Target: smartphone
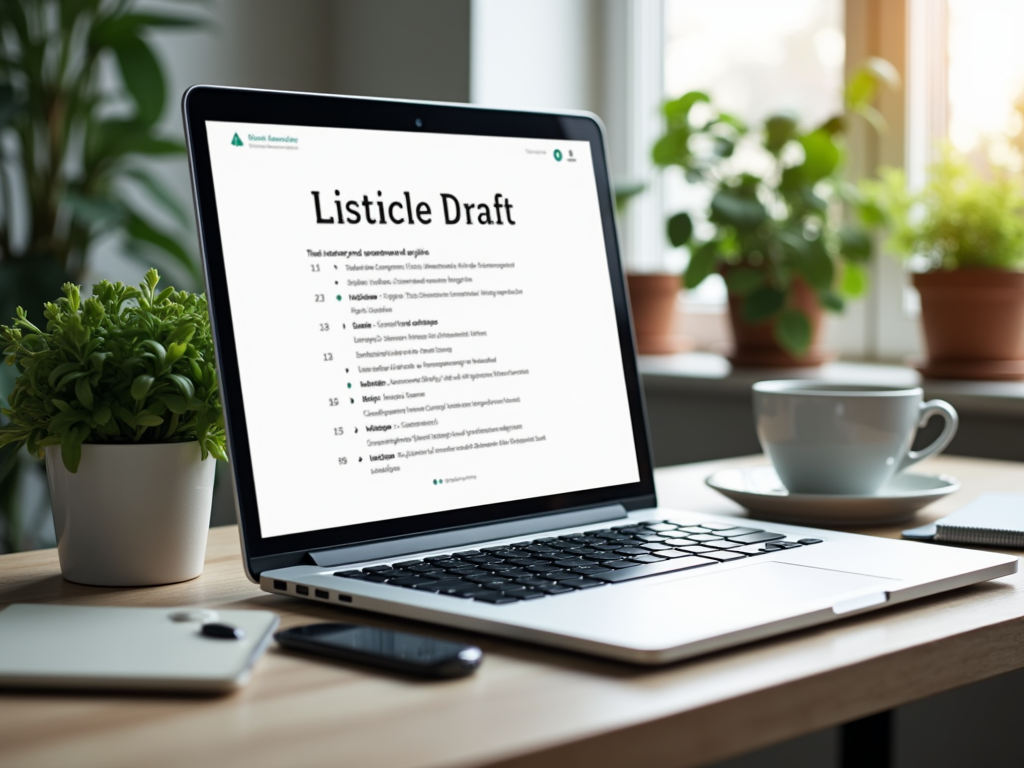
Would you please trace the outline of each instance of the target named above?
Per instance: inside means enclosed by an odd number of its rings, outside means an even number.
[[[481,648],[408,633],[344,623],[318,623],[277,632],[274,637],[285,648],[373,666],[419,676],[437,678],[451,678],[469,675],[481,664],[483,656]]]

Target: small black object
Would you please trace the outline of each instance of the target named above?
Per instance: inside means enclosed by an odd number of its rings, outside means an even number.
[[[284,648],[375,666],[424,677],[443,678],[461,677],[472,673],[480,664],[483,654],[477,647],[391,630],[341,623],[325,623],[293,628],[275,634],[275,638]],[[517,598],[508,598],[495,591],[487,591],[486,602],[517,602]]]
[[[201,629],[201,634],[207,637],[220,639],[239,640],[243,639],[245,635],[244,629],[225,624],[217,623],[205,623]]]

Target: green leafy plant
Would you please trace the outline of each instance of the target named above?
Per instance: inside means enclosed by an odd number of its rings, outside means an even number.
[[[880,171],[880,180],[862,182],[861,187],[865,197],[862,206],[867,215],[874,215],[889,228],[890,236],[887,245],[894,254],[918,259],[926,270],[950,270],[972,268],[1024,270],[1024,177],[993,166],[984,174],[948,148],[940,160],[930,168],[928,183],[918,192],[911,194],[902,170],[887,168]]]
[[[186,229],[191,218],[142,162],[145,158],[181,155],[183,144],[161,138],[156,127],[164,108],[166,89],[163,72],[145,36],[154,28],[190,28],[198,25],[195,19],[134,10],[130,0],[0,0],[0,273],[0,316],[8,318],[17,304],[50,296],[64,281],[81,282],[90,246],[96,239],[116,231],[124,234],[127,253],[151,264],[153,254],[163,255],[184,268],[197,284],[201,281],[197,261],[178,237],[160,229],[139,202],[143,196]],[[110,63],[121,78],[114,86],[102,70]]]
[[[4,413],[11,422],[0,429],[0,447],[9,444],[26,445],[31,452],[40,453],[46,446],[61,445],[62,460],[69,471],[77,472],[83,443],[147,443],[198,440],[203,455],[226,459],[224,427],[205,297],[169,287],[157,292],[159,273],[151,268],[138,288],[102,281],[93,287],[93,296],[82,301],[79,286],[65,283],[63,298],[45,305],[46,330],[34,326],[20,306],[14,326],[0,326],[0,338],[7,363],[16,367],[20,373]]]
[[[786,113],[771,115],[758,130],[751,130],[743,121],[714,107],[709,95],[695,90],[663,105],[668,128],[652,149],[654,162],[661,167],[679,167],[689,183],[702,186],[710,192],[710,204],[700,217],[686,210],[668,218],[666,233],[673,246],[690,248],[690,260],[683,279],[687,288],[694,288],[715,271],[723,273],[729,293],[740,298],[743,319],[750,324],[773,322],[774,339],[785,350],[798,357],[809,348],[812,331],[807,315],[793,304],[794,280],[804,280],[827,310],[842,311],[845,298],[861,295],[866,289],[865,262],[872,256],[872,244],[867,226],[844,219],[844,204],[858,200],[857,189],[843,180],[844,132],[852,115],[859,114],[877,127],[882,119],[870,104],[881,84],[897,82],[895,70],[884,60],[872,59],[853,75],[846,88],[845,112],[811,128],[802,128],[796,116]]]

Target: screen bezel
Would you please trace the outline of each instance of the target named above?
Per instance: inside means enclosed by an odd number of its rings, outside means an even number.
[[[627,297],[616,235],[613,203],[600,124],[590,115],[519,112],[457,105],[204,86],[193,86],[183,95],[182,108],[211,322],[216,348],[218,369],[246,566],[251,576],[259,573],[252,560],[346,546],[543,515],[566,510],[617,504],[631,508],[654,503],[653,471]],[[635,483],[578,491],[270,537],[262,536],[246,421],[206,129],[206,121],[229,122],[585,141],[590,144],[597,188],[625,382],[630,410],[639,478]]]

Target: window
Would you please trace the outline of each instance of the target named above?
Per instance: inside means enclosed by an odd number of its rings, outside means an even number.
[[[694,89],[709,93],[715,105],[754,126],[776,112],[788,111],[797,115],[805,126],[819,123],[841,111],[845,46],[842,0],[787,0],[783,3],[760,0],[664,0],[664,99],[674,98]],[[686,183],[681,174],[670,170],[664,180],[664,217],[685,209],[690,212],[705,210],[710,200],[705,190]],[[721,308],[725,303],[725,284],[715,274],[688,296],[689,303]],[[664,263],[669,269],[682,270],[686,260],[684,249],[674,249],[665,241]],[[736,163],[749,166],[751,159],[737,152]]]

